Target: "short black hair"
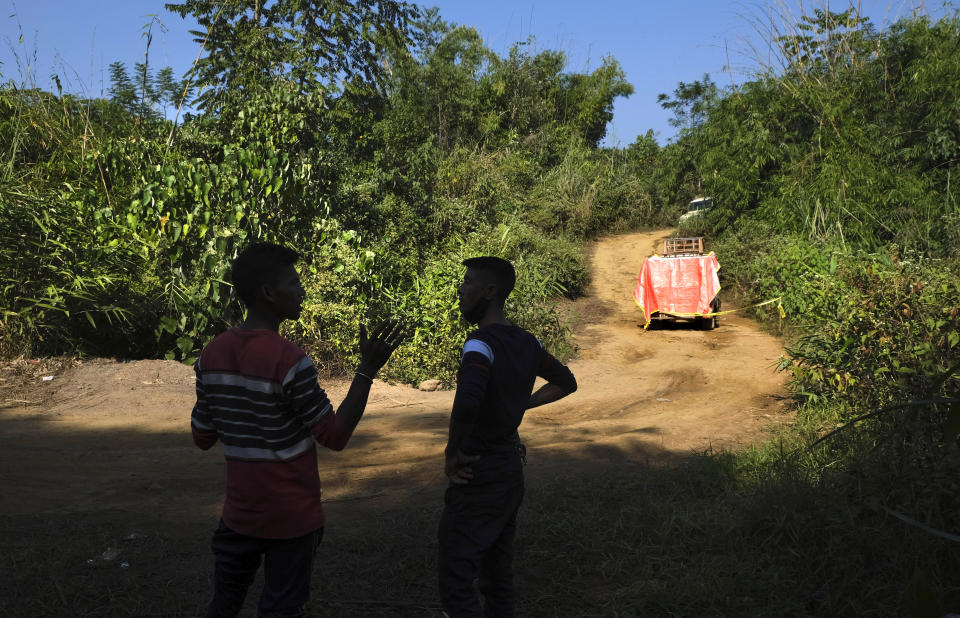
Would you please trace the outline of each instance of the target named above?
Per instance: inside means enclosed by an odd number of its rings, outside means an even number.
[[[237,294],[246,306],[251,306],[256,302],[257,291],[261,285],[275,281],[280,270],[287,266],[295,264],[300,258],[299,253],[292,249],[272,243],[265,242],[250,244],[232,261],[231,279]]]
[[[465,267],[484,271],[493,275],[496,283],[499,289],[501,299],[506,299],[515,287],[516,279],[516,274],[513,265],[508,261],[502,258],[491,256],[482,256],[465,259],[462,263]]]

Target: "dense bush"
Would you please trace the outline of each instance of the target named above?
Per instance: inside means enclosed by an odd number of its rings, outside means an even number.
[[[400,319],[411,334],[386,370],[389,377],[414,383],[429,377],[450,382],[466,329],[455,308],[455,290],[464,258],[486,252],[514,260],[520,277],[509,307],[511,315],[562,355],[570,349],[567,329],[552,306],[554,298],[580,295],[587,282],[586,266],[577,246],[581,239],[647,220],[653,211],[651,191],[622,154],[598,149],[616,98],[633,92],[615,60],[607,58],[592,74],[564,73],[565,57],[554,50],[532,54],[520,43],[503,58],[485,48],[474,29],[444,24],[432,10],[422,15],[402,1],[360,6],[343,22],[344,5],[314,0],[315,17],[338,23],[334,38],[345,45],[315,65],[316,31],[281,37],[280,24],[297,22],[301,4],[282,2],[259,8],[254,18],[264,20],[263,37],[248,41],[242,32],[251,16],[238,9],[211,21],[220,4],[192,0],[170,7],[211,27],[207,54],[189,83],[171,82],[167,69],[133,84],[122,63],[112,65],[111,100],[87,100],[18,89],[11,81],[0,89],[0,130],[9,164],[0,180],[0,221],[5,237],[23,240],[0,248],[0,350],[4,355],[74,353],[173,358],[191,362],[205,343],[242,315],[229,285],[229,262],[244,245],[261,239],[285,243],[302,252],[307,302],[299,322],[284,327],[329,373],[347,370],[353,365],[359,323],[389,317]],[[202,112],[177,126],[144,102],[158,102],[180,88],[196,87]]]
[[[887,548],[910,558],[917,566],[911,577],[885,583],[906,590],[901,611],[922,616],[920,607],[937,608],[943,597],[956,598],[956,565],[939,534],[960,530],[957,512],[960,416],[957,356],[960,303],[956,188],[952,178],[957,168],[956,127],[938,110],[954,105],[956,80],[946,76],[959,65],[953,49],[960,27],[956,17],[933,23],[921,17],[906,20],[879,34],[850,14],[818,13],[804,21],[804,37],[781,39],[789,68],[782,76],[768,75],[736,93],[709,102],[709,117],[686,135],[685,151],[699,154],[686,170],[712,170],[703,179],[706,192],[717,196],[718,209],[699,223],[720,236],[718,247],[726,279],[750,301],[782,295],[789,341],[782,367],[792,373],[791,387],[799,403],[795,427],[766,452],[765,474],[785,475],[839,497],[833,506],[858,520],[894,515],[926,530],[903,538],[926,541]],[[822,522],[811,520],[804,524],[818,530]]]
[[[959,129],[946,110],[955,106],[957,81],[947,76],[960,68],[954,45],[960,33],[960,19],[951,16],[934,23],[922,15],[901,21],[878,33],[852,9],[842,13],[819,10],[800,19],[796,34],[776,39],[786,69],[780,73],[768,72],[735,90],[721,91],[708,79],[680,86],[663,104],[675,110],[682,137],[661,152],[660,192],[688,199],[698,193],[713,196],[717,208],[688,225],[686,230],[716,235],[726,278],[753,302],[780,295],[797,341],[788,349],[798,394],[807,399],[827,401],[850,398],[856,411],[923,394],[934,378],[949,368],[955,356],[958,264],[957,189],[952,179],[960,161]],[[956,388],[956,382],[948,379],[941,388]]]
[[[924,528],[927,550],[906,543],[886,549],[910,557],[918,566],[910,581],[886,582],[908,591],[902,609],[884,605],[886,614],[926,615],[917,607],[937,608],[943,594],[956,599],[957,570],[943,537],[960,530],[956,496],[960,494],[960,362],[960,257],[956,176],[960,159],[960,128],[957,119],[960,20],[955,16],[934,22],[923,16],[910,17],[879,33],[851,9],[840,14],[819,10],[799,20],[793,34],[772,41],[781,54],[783,71],[767,71],[735,90],[722,91],[708,78],[681,86],[662,102],[676,112],[681,137],[659,153],[658,192],[681,203],[697,195],[712,195],[717,208],[686,225],[679,232],[711,235],[722,264],[722,281],[748,304],[781,296],[786,320],[763,308],[755,314],[788,337],[781,368],[791,373],[790,387],[797,403],[796,422],[750,466],[760,479],[780,478],[812,487],[820,494],[838,496],[832,506],[853,522],[895,515]],[[801,526],[832,535],[825,520],[811,513]],[[851,543],[857,536],[839,533]]]

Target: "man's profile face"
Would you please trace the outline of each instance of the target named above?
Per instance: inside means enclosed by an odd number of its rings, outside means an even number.
[[[271,295],[270,299],[278,316],[282,319],[298,319],[302,311],[302,304],[305,297],[305,291],[302,285],[296,268],[291,264],[278,270],[275,282],[269,287]]]
[[[484,271],[472,268],[467,268],[462,281],[457,290],[458,306],[465,319],[472,323],[478,323],[485,313],[496,292],[496,286],[491,275]]]

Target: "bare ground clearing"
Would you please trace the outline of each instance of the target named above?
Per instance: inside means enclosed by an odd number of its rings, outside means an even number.
[[[33,385],[14,389],[10,370],[0,375],[0,522],[3,532],[0,580],[17,581],[18,591],[0,602],[0,612],[18,616],[25,606],[39,608],[35,615],[71,615],[61,608],[86,606],[81,615],[194,615],[206,600],[212,561],[207,548],[222,500],[223,462],[218,449],[202,453],[192,445],[188,425],[193,399],[193,369],[173,362],[96,360],[58,369],[51,381],[28,373]],[[579,356],[570,364],[581,386],[575,396],[528,414],[521,431],[530,451],[528,480],[532,492],[539,479],[601,479],[611,466],[664,464],[705,449],[736,449],[762,440],[769,426],[789,419],[783,412],[784,378],[773,370],[781,352],[780,343],[737,314],[722,317],[716,331],[704,332],[684,327],[644,331],[631,295],[642,258],[652,252],[663,231],[611,236],[592,245],[593,282],[589,295],[575,302]],[[366,415],[349,447],[342,453],[322,452],[319,463],[328,505],[328,526],[319,567],[312,610],[318,615],[423,615],[433,610],[433,580],[404,582],[402,597],[377,582],[403,582],[403,571],[427,572],[435,550],[431,540],[442,501],[441,455],[452,392],[426,392],[376,381]],[[346,382],[324,384],[335,403],[345,394]],[[113,561],[98,559],[108,546],[118,555]]]

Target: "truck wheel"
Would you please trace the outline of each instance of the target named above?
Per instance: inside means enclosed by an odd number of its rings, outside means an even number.
[[[702,330],[713,330],[717,324],[717,316],[711,316],[709,317],[701,318],[700,326]],[[720,311],[721,307],[721,301],[718,295],[711,301],[710,306],[711,312],[716,313]]]

